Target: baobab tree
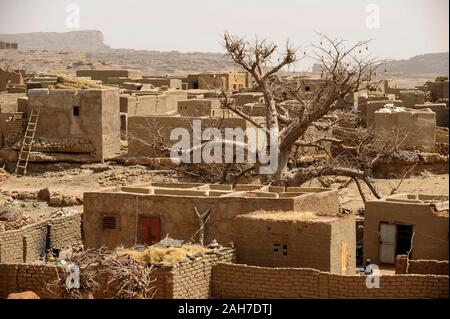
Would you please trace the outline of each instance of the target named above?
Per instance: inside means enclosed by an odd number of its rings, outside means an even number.
[[[341,39],[333,39],[320,33],[320,45],[311,45],[307,51],[300,52],[288,44],[280,53],[276,45],[266,40],[257,40],[251,43],[240,37],[225,33],[223,39],[225,49],[232,60],[252,77],[254,84],[254,90],[262,93],[264,98],[265,123],[263,124],[245,112],[244,108],[235,104],[231,93],[221,88],[210,88],[218,90],[223,106],[261,130],[270,139],[276,131],[276,143],[267,148],[267,152],[276,156],[276,168],[268,174],[261,174],[260,169],[262,163],[258,157],[255,163],[228,162],[224,164],[190,163],[179,166],[178,170],[215,182],[228,182],[230,174],[235,185],[243,175],[259,175],[262,184],[273,185],[298,186],[316,178],[344,176],[355,182],[364,200],[363,183],[377,199],[383,196],[372,181],[372,170],[381,159],[398,151],[399,139],[380,141],[372,130],[356,125],[357,114],[347,109],[353,104],[351,100],[352,94],[363,89],[371,89],[374,85],[374,76],[377,68],[385,62],[368,54],[367,47],[370,41],[361,41],[349,46]],[[321,81],[315,81],[314,89],[310,89],[306,79],[300,78],[294,83],[282,77],[282,71],[295,64],[304,57],[310,57],[322,67]],[[191,156],[194,152],[208,148],[213,144],[243,148],[249,151],[250,147],[241,141],[219,138],[204,141],[191,148],[184,149],[180,154]],[[297,165],[295,160],[298,153],[312,147],[321,150],[327,154],[327,160],[307,165]],[[305,139],[307,131],[313,127],[321,131],[331,128],[344,133],[318,137],[314,139]],[[336,121],[322,121],[326,116],[338,112],[342,112]],[[338,127],[343,120],[354,124],[353,127]],[[165,142],[159,144],[169,152]],[[328,151],[330,143],[334,152]],[[222,121],[218,121],[220,130]]]
[[[382,157],[394,151],[396,148],[373,143],[375,138],[369,131],[358,127],[353,130],[354,137],[345,139],[323,137],[315,140],[301,140],[309,127],[317,126],[319,121],[329,114],[340,109],[348,103],[347,99],[355,92],[373,85],[372,81],[377,68],[384,62],[367,54],[368,41],[360,41],[348,47],[343,39],[334,39],[322,34],[320,45],[313,45],[306,51],[300,53],[301,58],[308,56],[320,64],[322,71],[322,79],[312,91],[305,89],[305,81],[300,78],[294,86],[284,80],[278,73],[299,61],[299,51],[288,44],[276,60],[278,47],[266,40],[257,40],[251,43],[237,36],[225,33],[223,38],[226,51],[234,62],[251,75],[256,90],[263,93],[266,118],[265,126],[257,123],[239,107],[235,105],[228,92],[222,91],[223,106],[249,121],[269,135],[271,130],[279,131],[276,152],[278,161],[276,171],[272,174],[262,177],[262,181],[268,184],[294,186],[300,185],[314,178],[325,176],[346,176],[355,181],[361,192],[361,182],[367,185],[371,192],[378,198],[383,197],[371,180],[371,170]],[[293,167],[289,165],[290,159],[300,148],[313,147],[324,149],[324,143],[331,143],[340,156],[330,156],[331,161],[306,167]],[[241,173],[256,172],[257,163]],[[282,101],[294,101],[293,107],[284,107]],[[333,121],[329,126],[336,125]]]

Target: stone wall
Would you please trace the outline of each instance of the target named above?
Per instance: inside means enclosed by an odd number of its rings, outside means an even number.
[[[229,248],[225,248],[220,252],[199,256],[192,260],[186,260],[169,267],[155,267],[153,273],[156,280],[155,283],[156,290],[154,298],[159,299],[171,299],[175,298],[188,299],[198,299],[211,297],[212,293],[212,288],[211,277],[212,267],[219,263],[235,262],[235,251]],[[26,264],[0,264],[0,298],[5,298],[10,293],[30,290],[35,292],[42,298],[62,298],[61,291],[56,291],[52,294],[47,288],[47,284],[54,282],[57,278],[66,276],[65,270],[60,267],[48,265]],[[113,296],[115,292],[111,289],[94,294],[95,298],[103,298]],[[103,288],[106,281],[99,279]]]
[[[22,228],[17,230],[0,233],[0,263],[13,263],[28,262],[36,260],[45,255],[47,231],[47,222],[40,222]]]
[[[82,238],[81,233],[81,221],[82,217],[81,214],[74,214],[76,215],[65,216],[51,220],[52,221],[48,224],[49,234],[48,233],[49,241],[49,247],[60,249],[68,248],[81,242]]]
[[[443,261],[433,260],[408,260],[406,255],[400,255],[396,257],[395,270],[395,274],[424,274],[447,275],[448,277],[449,271],[449,265],[448,260]]]
[[[448,261],[425,260],[410,260],[407,274],[426,274],[447,275],[448,277],[449,271],[449,266]]]
[[[0,113],[0,148],[7,147],[11,146],[18,141],[22,139],[24,129],[25,121],[23,118],[23,114],[17,112],[15,113]]]
[[[218,263],[235,262],[235,251],[232,249],[228,249],[219,254],[208,254],[198,257],[193,260],[189,260],[183,261],[172,267],[156,267],[154,273],[156,280],[157,289],[154,298],[157,299],[205,299],[211,297],[211,277],[212,267]]]
[[[75,244],[81,242],[81,214],[73,214],[73,215],[41,221],[37,223],[29,225],[17,230],[2,232],[0,234],[0,263],[25,263],[35,261],[44,256],[47,248],[54,248],[63,249]]]
[[[0,298],[6,298],[10,293],[26,291],[30,290],[36,293],[41,298],[58,298],[61,294],[55,291],[55,294],[51,293],[47,288],[47,284],[57,280],[58,276],[64,275],[64,270],[59,267],[44,265],[10,264],[0,264]]]
[[[424,298],[448,298],[449,277],[440,275],[386,275],[380,277],[380,288],[367,288],[365,282],[367,277],[360,275],[347,276],[327,273],[312,269],[300,268],[269,268],[236,264],[221,263],[213,267],[212,276],[213,298],[343,298]]]

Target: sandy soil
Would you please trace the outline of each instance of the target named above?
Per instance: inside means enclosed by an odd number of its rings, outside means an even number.
[[[148,182],[172,182],[179,180],[175,172],[168,170],[150,170],[143,166],[96,165],[83,168],[72,169],[61,172],[50,172],[19,177],[11,176],[0,184],[0,195],[4,198],[21,194],[23,198],[31,197],[41,189],[48,187],[51,193],[57,192],[82,198],[82,192]],[[449,174],[440,175],[422,174],[402,181],[396,193],[449,194]],[[340,190],[340,200],[343,207],[356,211],[364,207],[363,203],[355,184],[351,183],[347,187]],[[380,191],[387,197],[400,183],[401,179],[376,179],[375,182]],[[364,191],[368,199],[374,198],[365,186]],[[319,186],[314,181],[304,186]],[[331,187],[338,188],[341,184],[335,183]]]
[[[0,185],[0,191],[4,196],[14,192],[27,192],[31,193],[36,192],[43,188],[48,187],[51,192],[55,191],[62,192],[66,194],[79,195],[86,191],[91,191],[106,188],[110,188],[127,185],[156,181],[160,182],[165,180],[169,181],[173,180],[172,172],[163,170],[162,171],[154,170],[150,170],[143,166],[136,165],[127,167],[114,165],[106,165],[100,168],[79,168],[71,169],[60,172],[49,172],[41,174],[35,174],[24,176],[11,176]]]
[[[404,179],[396,193],[416,193],[442,195],[449,195],[449,175],[447,174],[438,175],[428,174],[423,174],[425,175],[412,177],[413,178]],[[343,207],[356,211],[364,207],[364,205],[357,189],[356,185],[353,183],[347,188],[340,190],[341,203]],[[402,179],[376,179],[375,184],[385,197],[386,196],[390,195],[393,189],[397,188]],[[375,199],[369,192],[368,188],[364,187],[364,191],[369,199]]]
[[[143,183],[151,181],[159,182],[168,181],[173,182],[172,172],[162,171],[153,171],[141,166],[132,166],[126,167],[111,165],[100,166],[105,171],[99,171],[99,166],[95,166],[95,169],[86,168],[82,169],[72,169],[61,172],[49,172],[42,174],[38,174],[23,176],[10,176],[0,184],[0,210],[10,207],[16,207],[31,217],[36,218],[49,214],[59,209],[58,207],[50,207],[46,201],[40,201],[36,197],[40,189],[49,188],[50,194],[59,194],[65,196],[70,196],[82,200],[83,196],[83,192],[129,185]],[[82,211],[82,205],[75,205],[70,208]]]

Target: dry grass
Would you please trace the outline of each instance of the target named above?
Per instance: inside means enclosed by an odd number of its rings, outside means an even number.
[[[128,255],[134,260],[142,264],[149,265],[166,265],[175,264],[180,262],[193,255],[202,254],[206,253],[209,249],[199,245],[184,245],[180,247],[169,247],[167,248],[163,247],[151,246],[143,251],[139,251],[130,249],[126,249],[122,247],[117,248],[116,253],[120,256]]]
[[[254,214],[250,214],[247,216],[253,218],[257,219],[274,220],[291,220],[295,221],[312,220],[316,219],[319,217],[313,212],[270,212],[260,211]]]
[[[76,77],[71,77],[66,75],[60,74],[51,74],[51,76],[56,76],[57,78],[57,83],[53,85],[49,86],[50,88],[61,89],[100,89],[105,87],[105,85],[100,84],[94,81],[80,79]]]

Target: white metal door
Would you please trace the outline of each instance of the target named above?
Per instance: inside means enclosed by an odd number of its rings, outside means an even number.
[[[395,263],[395,259],[396,237],[396,225],[394,224],[380,223],[380,263],[393,264]]]

